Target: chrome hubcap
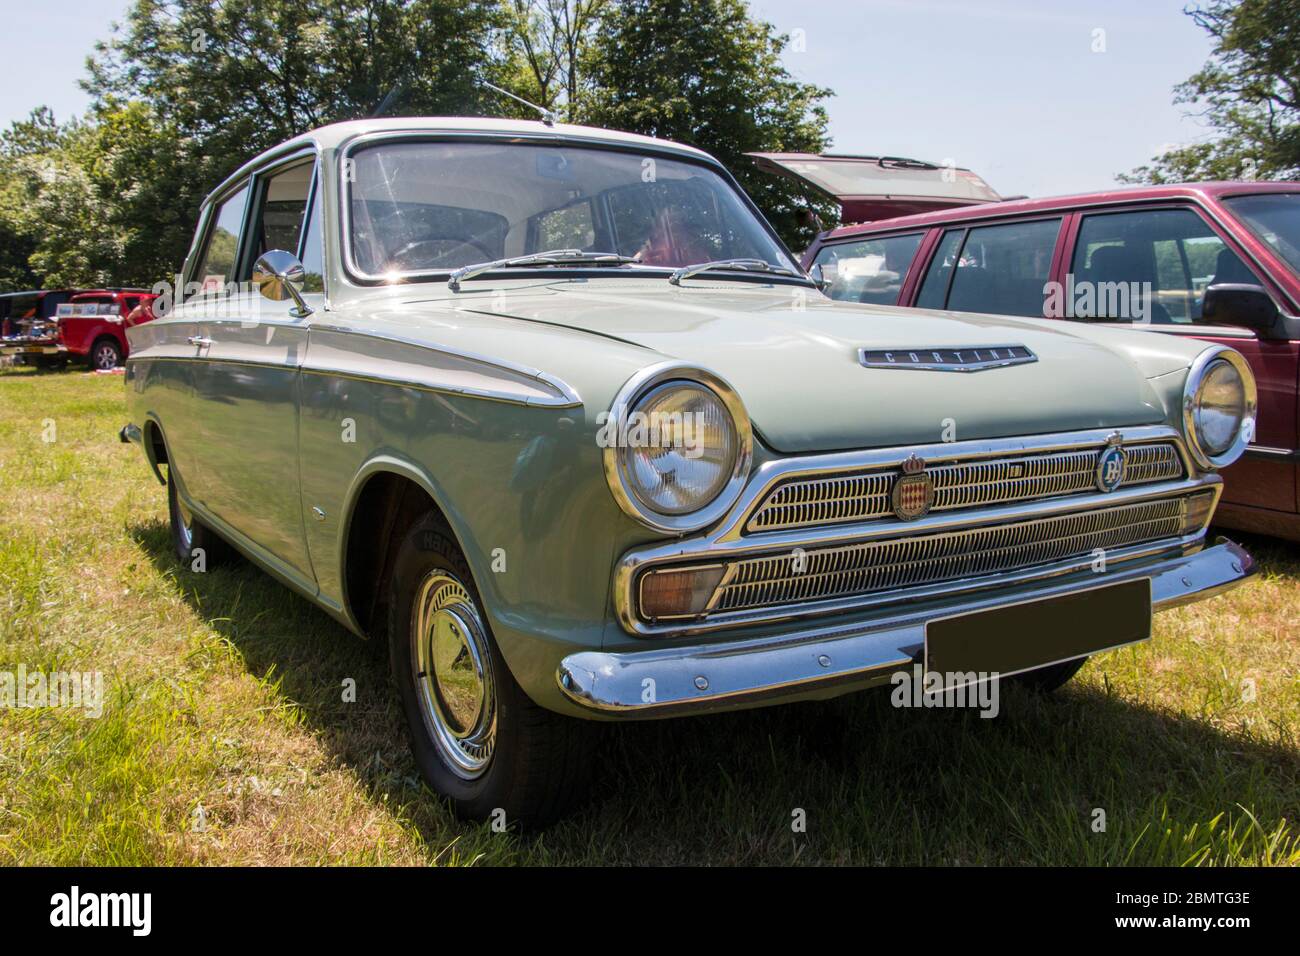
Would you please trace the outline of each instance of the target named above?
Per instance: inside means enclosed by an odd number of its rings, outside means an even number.
[[[105,346],[101,346],[96,352],[96,367],[100,369],[111,369],[116,367],[116,353],[111,347]]]
[[[448,766],[463,779],[475,779],[487,769],[494,749],[496,726],[494,685],[486,629],[465,587],[451,574],[440,570],[429,573],[418,588],[412,611],[411,631],[412,649],[411,659],[420,707],[425,726]]]

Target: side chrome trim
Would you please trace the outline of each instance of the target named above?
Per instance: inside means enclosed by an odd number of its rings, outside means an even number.
[[[582,399],[574,388],[560,379],[539,369],[481,354],[399,336],[384,334],[352,327],[321,324],[311,326],[306,362],[302,367],[304,372],[314,374],[334,374],[355,379],[418,388],[438,392],[464,395],[523,405],[562,408],[581,407]],[[323,349],[322,339],[332,333],[377,343],[391,343],[446,357],[478,375],[514,384],[517,388],[488,387],[457,382],[435,380],[436,370],[422,366],[409,375],[390,374],[373,368],[348,367],[339,362],[318,362],[312,357]],[[523,387],[531,382],[536,392],[530,395]],[[350,350],[342,359],[347,360],[356,354]],[[386,367],[391,363],[384,362],[379,367]]]
[[[1247,457],[1263,460],[1287,463],[1300,462],[1300,449],[1277,448],[1252,444],[1247,446],[1243,455]]]
[[[749,612],[710,622],[679,622],[651,625],[636,616],[634,586],[639,574],[654,565],[740,557],[795,548],[811,549],[895,537],[907,537],[1102,508],[1213,489],[1217,501],[1223,482],[1217,475],[1197,475],[1178,432],[1167,426],[1143,426],[1123,429],[1124,446],[1148,442],[1172,442],[1180,451],[1188,478],[1120,488],[1110,493],[1081,494],[930,514],[906,523],[877,520],[755,534],[744,532],[748,516],[778,483],[793,476],[806,477],[876,466],[897,467],[913,452],[934,463],[1105,445],[1115,428],[1007,439],[984,440],[779,459],[761,465],[722,522],[706,535],[630,550],[616,564],[613,573],[613,599],[620,624],[631,634],[665,637],[704,632],[746,624],[837,612],[901,599],[898,593],[843,599],[806,606],[788,606],[765,612]],[[1063,573],[1064,569],[1039,568],[1020,573],[1016,580]],[[1013,577],[1005,574],[973,581],[967,586],[986,588]],[[964,589],[962,581],[951,581],[931,588],[939,592]],[[1190,543],[1176,541],[1163,543],[1164,548]]]
[[[1068,582],[1051,582],[1030,591],[979,595],[922,608],[910,607],[866,621],[793,630],[776,636],[731,642],[619,652],[582,651],[563,658],[555,676],[563,695],[582,708],[605,716],[638,719],[721,711],[765,702],[833,694],[887,683],[892,673],[921,660],[928,620],[999,608],[1145,578],[1151,580],[1153,612],[1213,596],[1241,584],[1258,571],[1250,554],[1223,538],[1215,546],[1190,554],[1125,566],[1100,575],[1087,572]],[[654,687],[653,698],[647,702],[644,688]]]
[[[583,402],[576,390],[560,379],[538,369],[479,354],[397,336],[392,336],[348,327],[259,320],[259,326],[282,326],[307,330],[308,342],[305,359],[299,359],[296,367],[306,374],[333,376],[445,394],[461,395],[524,406],[559,408],[580,408]],[[490,387],[437,379],[440,371],[452,376],[456,370],[432,368],[426,365],[412,366],[408,374],[397,374],[398,364],[386,361],[348,365],[356,357],[354,352],[339,352],[336,361],[318,362],[312,355],[323,351],[322,338],[331,334],[350,336],[377,343],[392,343],[446,357],[453,363],[459,363],[462,377],[494,380],[502,387]],[[283,368],[283,363],[218,357],[202,354],[196,348],[193,354],[152,355],[145,352],[131,354],[127,362],[170,360]]]

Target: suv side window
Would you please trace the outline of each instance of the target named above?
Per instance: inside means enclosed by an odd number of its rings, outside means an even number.
[[[1071,265],[1074,291],[1072,301],[1066,303],[1068,317],[1096,321],[1149,321],[1155,324],[1181,324],[1199,322],[1204,289],[1215,282],[1259,283],[1253,273],[1194,210],[1182,208],[1088,215],[1082,219]]]
[[[830,282],[825,292],[833,299],[862,303],[895,305],[924,233],[913,233],[904,235],[867,239],[826,246],[818,252],[814,264],[822,267],[824,278]]]
[[[239,238],[247,204],[247,182],[239,187],[215,208],[204,249],[191,280],[201,283],[203,293],[220,292],[226,283],[233,281],[238,251]]]
[[[1047,283],[1061,219],[1053,219],[973,228],[969,232],[958,259],[946,306],[950,310],[1042,317]]]
[[[944,309],[950,280],[965,234],[965,229],[959,228],[945,232],[933,256],[915,304],[921,308]]]

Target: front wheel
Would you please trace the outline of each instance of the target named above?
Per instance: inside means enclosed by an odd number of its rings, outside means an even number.
[[[498,819],[528,827],[542,826],[565,814],[584,794],[591,772],[586,724],[548,711],[532,702],[514,680],[494,641],[466,562],[439,517],[429,514],[412,528],[400,545],[390,582],[388,628],[391,667],[408,723],[414,760],[431,788],[449,799],[457,815],[471,820]]]
[[[89,360],[91,368],[98,371],[108,371],[118,367],[121,363],[122,356],[121,349],[116,341],[110,338],[101,338],[94,343],[89,355]]]

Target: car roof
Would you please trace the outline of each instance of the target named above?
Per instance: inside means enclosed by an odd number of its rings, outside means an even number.
[[[471,133],[526,136],[531,140],[541,140],[607,143],[611,145],[638,146],[658,152],[670,152],[720,165],[711,155],[694,147],[664,139],[602,128],[560,123],[549,124],[540,121],[483,117],[387,117],[340,122],[318,127],[262,153],[242,165],[209,194],[207,201],[211,201],[272,157],[308,148],[333,151],[359,136],[388,133],[436,134],[441,133]]]
[[[851,236],[928,227],[953,223],[1057,211],[1068,211],[1080,207],[1128,203],[1140,201],[1183,199],[1200,200],[1232,194],[1290,192],[1300,192],[1300,182],[1247,182],[1215,181],[1210,182],[1118,187],[1108,190],[1049,197],[1012,200],[962,207],[844,226],[828,231],[819,238],[823,241],[832,241]]]

